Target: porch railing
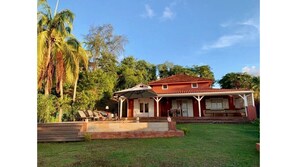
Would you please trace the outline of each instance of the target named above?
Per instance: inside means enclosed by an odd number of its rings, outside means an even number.
[[[245,116],[245,110],[244,108],[242,109],[233,109],[235,110],[227,109],[217,109],[219,110],[211,109],[203,110],[204,116]]]

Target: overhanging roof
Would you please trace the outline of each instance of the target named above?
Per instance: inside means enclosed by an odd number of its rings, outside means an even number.
[[[217,89],[211,88],[209,89],[201,89],[191,90],[185,91],[187,90],[181,90],[173,92],[163,93],[158,93],[158,96],[165,97],[170,97],[187,96],[199,96],[197,95],[203,96],[207,96],[224,95],[233,95],[244,94],[251,93],[255,92],[251,90],[239,89]]]

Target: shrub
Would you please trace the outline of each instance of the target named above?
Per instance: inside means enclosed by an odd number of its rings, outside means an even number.
[[[85,133],[84,136],[84,141],[88,141],[87,142],[91,141],[91,134],[89,133]]]
[[[184,127],[182,127],[179,129],[183,131],[185,135],[189,134],[189,129]]]
[[[57,100],[56,96],[52,95],[50,95],[46,96],[42,94],[38,94],[37,101],[37,116],[38,122],[42,123],[51,122],[55,120],[57,112],[55,105],[57,101]]]

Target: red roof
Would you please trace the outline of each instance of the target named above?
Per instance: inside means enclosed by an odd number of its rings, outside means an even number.
[[[166,84],[185,83],[202,82],[211,82],[212,84],[213,80],[209,79],[203,78],[192,76],[187,75],[183,74],[176,74],[178,75],[174,75],[164,78],[162,78],[162,79],[150,82],[149,85],[153,85]]]

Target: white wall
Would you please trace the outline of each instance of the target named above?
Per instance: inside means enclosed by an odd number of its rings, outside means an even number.
[[[154,100],[149,98],[141,98],[137,99],[134,99],[134,106],[133,113],[134,117],[154,117]],[[140,103],[142,102],[149,103],[149,112],[147,113],[140,113]]]

